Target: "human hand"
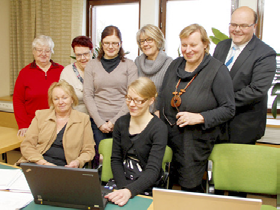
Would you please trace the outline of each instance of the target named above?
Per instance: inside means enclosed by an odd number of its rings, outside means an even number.
[[[107,133],[111,132],[111,128],[108,126],[107,121],[106,123],[100,126],[99,128],[103,133]]]
[[[17,133],[18,136],[24,136],[27,131],[28,128],[21,128],[23,129],[19,129]]]
[[[111,129],[110,132],[113,132],[114,124],[110,121],[108,121],[107,124],[107,126]]]
[[[46,159],[42,159],[38,161],[37,160],[36,164],[41,165],[55,166],[56,166],[56,165],[45,160]]]
[[[131,193],[130,190],[126,189],[122,189],[120,190],[116,190],[113,192],[112,192],[105,196],[104,197],[110,201],[120,206],[124,206],[128,201],[131,197]]]
[[[75,161],[71,161],[68,165],[65,165],[65,167],[70,168],[78,168],[80,164],[81,163],[77,160],[73,160]]]
[[[178,127],[183,127],[187,125],[193,125],[200,124],[204,123],[204,119],[202,115],[198,113],[184,112],[179,112],[176,116],[177,121],[176,124],[180,126]]]

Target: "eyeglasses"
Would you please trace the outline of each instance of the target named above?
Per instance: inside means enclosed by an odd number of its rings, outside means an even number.
[[[46,50],[40,49],[35,48],[35,49],[38,54],[46,53],[44,54],[50,54],[51,52],[51,50],[50,49]]]
[[[131,103],[131,101],[133,101],[135,105],[141,105],[147,101],[149,99],[137,100],[139,99],[134,99],[126,95],[126,97],[125,95],[126,101],[127,103]]]
[[[155,39],[149,37],[145,39],[140,39],[139,43],[141,44],[139,45],[144,45],[145,41],[146,42],[149,44],[151,44],[154,40]]]
[[[89,51],[89,52],[81,54],[75,54],[77,60],[78,59],[82,59],[83,55],[85,58],[91,57],[90,56],[91,51]]]
[[[246,24],[239,24],[233,23],[229,23],[230,27],[234,28],[234,29],[238,27],[238,25],[241,30],[247,29],[252,26],[256,24],[254,23],[250,25]]]
[[[103,46],[106,47],[110,47],[111,44],[113,47],[119,47],[119,44],[121,43],[117,42],[102,42]]]

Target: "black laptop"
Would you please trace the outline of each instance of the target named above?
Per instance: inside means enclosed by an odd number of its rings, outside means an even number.
[[[72,208],[81,209],[85,209],[104,210],[108,199],[104,199],[104,195],[112,191],[101,186],[97,170],[92,169],[69,168],[57,166],[46,166],[29,163],[22,163],[21,167],[24,174],[28,183],[34,198],[34,203],[42,205],[48,205]]]

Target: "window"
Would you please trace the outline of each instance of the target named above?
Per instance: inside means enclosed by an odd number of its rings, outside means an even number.
[[[212,35],[212,31],[211,28],[213,27],[228,35],[228,25],[230,21],[231,13],[232,9],[237,8],[237,1],[229,0],[183,0],[165,0],[161,2],[162,10],[161,19],[162,23],[161,26],[165,33],[166,41],[166,51],[168,55],[174,58],[178,57],[178,49],[180,52],[180,43],[179,34],[182,29],[190,24],[197,23],[201,25],[206,29],[208,36]],[[211,42],[210,47],[210,52],[212,55],[216,46]],[[165,19],[163,16],[165,12]],[[166,19],[165,23],[162,22]],[[217,13],[217,7],[219,8]]]
[[[259,6],[261,13],[259,14],[260,18],[259,19],[262,37],[261,37],[264,42],[269,45],[279,54],[280,52],[279,38],[280,28],[276,26],[272,26],[272,23],[276,22],[275,21],[275,16],[278,12],[278,8],[280,8],[280,1],[270,0],[259,0]],[[274,80],[272,84],[273,85],[280,82],[280,56],[277,56],[277,72]],[[276,96],[271,96],[271,87],[268,92],[268,108],[271,109],[272,105],[273,102]],[[280,109],[280,105],[278,103],[278,109]]]
[[[99,46],[102,31],[106,26],[111,25],[117,26],[120,30],[122,34],[123,48],[125,52],[129,52],[126,57],[134,60],[138,55],[138,47],[136,41],[136,34],[139,28],[139,2],[134,0],[130,1],[102,1],[99,0],[95,1],[90,1],[88,6],[89,10],[89,21],[88,34],[91,38],[93,42],[94,46]],[[128,2],[130,3],[123,3]]]

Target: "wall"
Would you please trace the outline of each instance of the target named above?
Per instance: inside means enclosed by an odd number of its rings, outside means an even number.
[[[0,61],[1,65],[0,72],[0,97],[9,95],[10,83],[9,70],[10,66],[9,61],[9,52],[10,54],[9,47],[9,30],[10,4],[10,0],[1,0],[0,3],[0,29],[1,27],[0,34],[1,45],[0,56]]]

